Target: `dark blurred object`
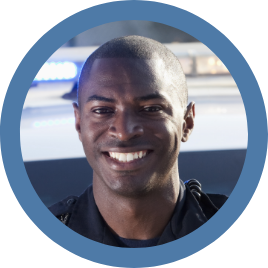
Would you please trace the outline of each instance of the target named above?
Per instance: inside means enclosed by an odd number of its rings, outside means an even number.
[[[62,96],[63,99],[77,101],[77,92],[78,82],[75,82],[75,83],[70,92],[66,93]]]

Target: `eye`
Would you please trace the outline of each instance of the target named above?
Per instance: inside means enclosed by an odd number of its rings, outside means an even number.
[[[162,111],[162,107],[158,106],[150,106],[148,107],[144,107],[142,111],[147,112],[153,112],[151,113],[155,112],[159,112]]]
[[[114,112],[112,109],[104,108],[100,108],[92,110],[93,113],[100,114],[110,114]]]

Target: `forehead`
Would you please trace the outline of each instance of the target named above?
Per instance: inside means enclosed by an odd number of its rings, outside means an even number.
[[[118,96],[123,97],[123,96],[131,98],[131,96],[135,97],[146,94],[155,93],[159,93],[167,97],[168,100],[171,97],[172,93],[178,90],[174,84],[172,76],[166,67],[164,62],[161,58],[149,59],[115,58],[105,58],[101,59],[96,59],[92,65],[89,76],[87,77],[83,77],[82,103],[86,100],[88,96],[94,94],[117,97]]]

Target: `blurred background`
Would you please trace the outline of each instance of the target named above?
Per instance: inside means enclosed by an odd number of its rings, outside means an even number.
[[[95,27],[71,39],[53,54],[42,67],[36,76],[27,95],[21,117],[21,147],[24,164],[30,180],[37,193],[47,207],[69,195],[80,195],[92,181],[92,170],[84,155],[83,149],[74,127],[74,118],[72,106],[72,102],[76,100],[77,80],[83,63],[90,54],[102,44],[116,37],[128,35],[138,35],[148,37],[163,43],[179,58],[187,78],[189,93],[189,101],[196,101],[196,114],[195,129],[188,142],[182,144],[179,159],[179,169],[181,180],[186,180],[194,178],[201,182],[204,191],[212,193],[219,193],[230,195],[241,173],[245,159],[247,144],[247,121],[243,101],[235,82],[228,70],[218,57],[203,44],[191,36],[177,29],[158,23],[146,21],[119,21]]]

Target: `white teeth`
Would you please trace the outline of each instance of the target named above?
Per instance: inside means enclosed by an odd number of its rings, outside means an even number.
[[[126,159],[126,154],[124,154],[120,153],[119,156],[119,161],[124,162],[126,162],[127,158]]]
[[[138,151],[140,152],[126,153],[110,152],[109,153],[110,157],[118,160],[121,162],[128,162],[132,161],[136,159],[145,157],[147,153],[147,151]]]
[[[127,156],[127,160],[126,158],[127,162],[128,162],[133,160],[134,158],[132,153],[128,153]]]

